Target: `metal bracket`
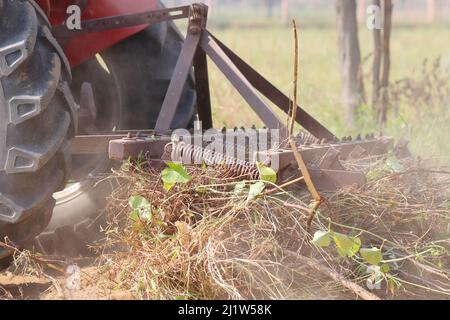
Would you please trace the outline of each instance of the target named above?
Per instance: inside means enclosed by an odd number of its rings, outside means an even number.
[[[189,74],[193,63],[194,57],[196,53],[201,39],[205,16],[204,11],[206,6],[202,4],[195,4],[190,7],[188,32],[178,60],[171,80],[154,130],[158,133],[165,133],[171,129],[171,125],[177,109]]]
[[[169,131],[179,103],[187,77],[192,66],[195,56],[198,64],[194,65],[197,74],[201,79],[196,81],[203,81],[208,78],[207,69],[206,56],[209,56],[231,83],[239,92],[256,113],[270,129],[279,129],[281,139],[284,140],[288,134],[286,126],[266,104],[246,77],[244,76],[205,28],[207,7],[205,5],[197,4],[191,7],[189,23],[188,29],[188,33],[170,83],[169,88],[156,124],[155,131],[161,134],[167,133]],[[201,120],[206,119],[206,128],[212,127],[212,121],[209,91],[206,87],[207,84],[202,84],[202,87],[197,87],[201,97],[200,112]]]
[[[339,160],[340,158],[340,152],[331,146],[325,154],[319,163],[317,167],[313,166],[309,167],[310,174],[317,188],[324,190],[335,190],[344,187],[354,185],[360,187],[366,183],[366,177],[364,172],[347,170]],[[357,147],[362,149],[358,144]]]
[[[59,39],[67,39],[80,34],[154,23],[185,18],[189,19],[187,34],[171,80],[154,130],[144,135],[140,133],[124,135],[85,136],[77,137],[72,144],[73,153],[88,154],[109,151],[110,158],[116,160],[135,158],[144,152],[152,161],[161,163],[167,145],[171,143],[171,126],[183,93],[190,72],[194,69],[197,96],[198,114],[204,130],[213,127],[207,58],[212,60],[269,129],[278,129],[281,142],[288,137],[287,127],[264,100],[263,95],[285,113],[289,114],[290,99],[206,29],[208,8],[205,4],[192,4],[194,5],[159,10],[130,15],[105,18],[82,22],[82,30],[69,31],[64,25],[53,29]],[[379,138],[369,137],[365,140],[346,138],[341,142],[326,128],[304,110],[298,106],[296,121],[306,129],[319,142],[302,145],[299,149],[311,172],[312,177],[319,189],[326,190],[355,184],[360,186],[366,182],[364,173],[346,170],[339,160],[364,155],[382,155],[392,141],[390,138]],[[275,156],[279,161],[279,167],[282,171],[296,161],[292,151],[280,149],[275,151],[259,151],[253,157],[266,164],[270,164]],[[94,110],[91,90],[86,85],[83,103],[85,111]]]
[[[134,14],[83,21],[81,30],[68,30],[66,26],[58,26],[53,28],[53,32],[60,41],[65,41],[77,35],[146,24],[149,25],[166,21],[188,18],[189,22],[187,35],[158,118],[155,129],[156,134],[165,134],[170,132],[172,122],[181,99],[188,76],[193,67],[195,76],[199,118],[202,122],[204,129],[212,128],[213,124],[207,60],[208,55],[261,119],[269,129],[278,129],[282,141],[289,135],[286,126],[266,103],[260,94],[264,95],[285,113],[289,112],[290,99],[274,86],[210,33],[206,28],[208,8],[205,4],[193,4],[191,5],[145,12]],[[317,138],[326,141],[332,141],[336,139],[334,135],[305,111],[299,107],[296,121]]]

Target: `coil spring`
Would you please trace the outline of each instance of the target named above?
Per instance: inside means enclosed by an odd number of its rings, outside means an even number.
[[[253,180],[257,180],[260,178],[259,171],[256,165],[243,160],[232,157],[226,156],[224,154],[215,152],[214,151],[190,144],[180,143],[170,145],[172,149],[171,154],[173,161],[180,162],[186,165],[203,164],[214,167],[221,173],[221,178],[244,178]]]

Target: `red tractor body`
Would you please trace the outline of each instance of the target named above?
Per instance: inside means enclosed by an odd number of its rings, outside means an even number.
[[[70,5],[78,4],[82,10],[82,20],[90,20],[105,17],[130,14],[157,9],[159,5],[157,0],[89,0],[85,1],[75,0],[36,0],[47,15],[52,25],[60,25],[68,18],[67,9]],[[65,52],[69,60],[72,68],[91,58],[103,50],[108,48],[133,35],[146,28],[147,25],[139,26],[94,33],[80,35],[70,40],[64,47]]]

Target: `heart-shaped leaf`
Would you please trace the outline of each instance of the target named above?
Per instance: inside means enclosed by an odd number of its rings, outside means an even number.
[[[314,239],[310,242],[319,247],[327,247],[330,245],[332,237],[331,233],[326,231],[317,231],[314,235]]]
[[[148,221],[152,220],[153,216],[152,215],[152,210],[151,203],[145,198],[141,196],[133,196],[129,198],[129,206],[132,208],[132,212],[130,214],[130,219],[134,221],[134,222],[141,221]]]
[[[257,165],[261,180],[272,183],[276,183],[277,179],[277,175],[275,171],[272,168],[268,167],[261,163],[257,162]]]
[[[139,210],[133,210],[130,214],[130,219],[135,222],[136,222],[140,221],[139,214]]]
[[[386,273],[388,273],[390,270],[390,266],[387,264],[382,264],[380,268],[381,272]]]
[[[247,201],[250,200],[254,199],[260,195],[263,191],[265,187],[265,186],[264,182],[260,181],[253,184],[250,187],[248,198]]]
[[[368,262],[369,264],[374,265],[378,265],[381,261],[383,258],[381,250],[377,248],[361,248],[360,251],[360,253],[364,260]]]
[[[162,173],[161,172],[161,177],[166,191],[170,191],[170,190],[175,184],[180,183],[186,183],[191,182],[192,178],[181,164],[170,162],[165,163],[167,164],[168,168],[164,169]]]
[[[141,196],[133,196],[129,198],[129,203],[130,207],[134,210],[136,210],[150,206],[150,202],[145,198]]]
[[[333,239],[336,245],[339,255],[343,257],[351,257],[355,255],[359,250],[361,246],[361,239],[357,237],[351,237],[343,234],[337,233],[333,233]]]
[[[387,159],[387,166],[394,172],[400,172],[404,171],[404,167],[398,160],[398,159],[392,156]]]

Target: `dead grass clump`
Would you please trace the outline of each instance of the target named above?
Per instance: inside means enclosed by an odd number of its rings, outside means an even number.
[[[195,169],[188,172],[194,179],[188,184],[175,186],[169,193],[165,191],[158,172],[134,169],[118,174],[129,182],[125,187],[116,193],[110,207],[110,225],[106,233],[108,237],[108,248],[122,248],[120,252],[104,253],[104,267],[117,287],[131,289],[137,297],[165,299],[188,298],[216,299],[223,298],[284,298],[290,295],[291,285],[295,280],[294,271],[283,264],[285,246],[300,248],[305,239],[304,223],[306,206],[301,204],[298,209],[284,207],[283,203],[268,196],[261,197],[262,190],[249,197],[250,189],[255,187],[255,182],[231,182],[221,183],[211,176],[220,176],[220,173]],[[138,195],[149,201],[144,216],[141,211],[139,219],[130,218],[129,198]]]
[[[399,162],[392,164],[383,163],[369,173],[369,181],[365,187],[358,190],[341,190],[328,198],[329,204],[322,212],[321,219],[330,218],[333,228],[347,232],[352,232],[359,235],[363,242],[375,247],[383,247],[383,258],[390,267],[392,279],[392,292],[396,291],[397,296],[421,298],[431,297],[444,298],[450,295],[450,181],[450,170],[445,167],[434,168],[416,163],[403,164]]]
[[[305,231],[309,212],[306,194],[282,190],[272,184],[253,181],[226,181],[216,178],[224,175],[218,170],[199,168],[188,169],[192,181],[176,185],[168,192],[164,189],[160,173],[139,164],[117,172],[116,177],[126,182],[114,193],[109,206],[109,226],[105,229],[106,243],[102,248],[101,271],[107,278],[112,289],[130,291],[136,298],[153,299],[272,299],[391,298],[430,297],[447,298],[450,294],[449,279],[450,177],[447,173],[414,165],[407,168],[383,164],[369,172],[370,182],[360,190],[348,189],[328,196],[312,224],[312,235]],[[310,243],[317,230],[361,239],[360,248],[379,248],[383,259],[376,265],[370,265],[358,250],[347,257],[341,257],[334,242],[322,248]]]

